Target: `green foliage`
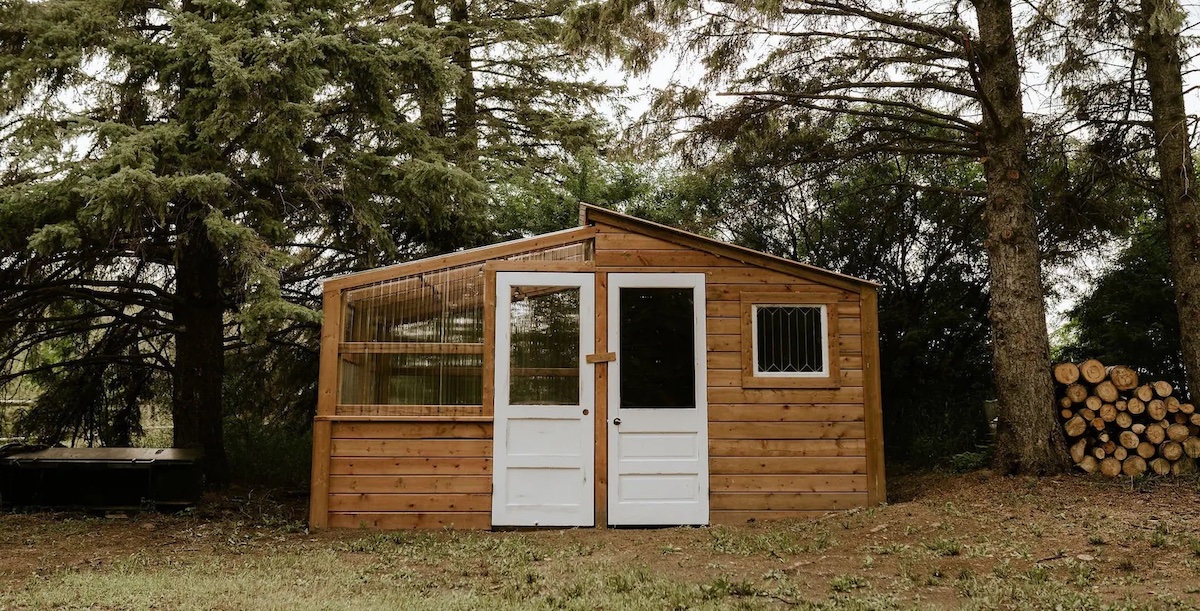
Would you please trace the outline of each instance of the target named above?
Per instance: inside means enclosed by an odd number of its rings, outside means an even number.
[[[1131,365],[1148,377],[1170,380],[1186,389],[1179,335],[1179,323],[1170,268],[1169,251],[1165,246],[1166,230],[1160,217],[1150,215],[1135,226],[1129,241],[1116,258],[1097,278],[1090,293],[1083,297],[1070,311],[1064,346],[1057,356],[1064,360],[1078,361],[1095,357],[1105,363]]]
[[[0,363],[0,383],[36,375],[43,397],[21,424],[49,441],[77,438],[117,444],[137,435],[141,407],[170,402],[174,368],[177,346],[179,309],[191,301],[221,302],[226,341],[224,403],[232,457],[245,475],[265,468],[250,439],[260,435],[280,453],[297,454],[314,408],[315,357],[321,277],[484,243],[511,230],[486,204],[494,192],[553,178],[571,154],[594,147],[603,128],[590,105],[610,88],[581,77],[591,60],[558,51],[567,6],[545,3],[455,3],[448,13],[434,4],[432,20],[397,19],[393,7],[334,0],[235,2],[200,0],[155,4],[77,0],[19,1],[0,4]],[[201,294],[178,295],[174,281],[176,266],[211,241],[218,280]],[[216,370],[221,354],[211,354],[208,369]]]

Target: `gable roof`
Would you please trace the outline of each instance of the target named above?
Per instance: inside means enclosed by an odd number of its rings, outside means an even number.
[[[877,287],[878,283],[791,260],[696,234],[687,231],[587,204],[580,204],[580,223],[586,225],[597,223],[613,226],[636,233],[653,236],[667,241],[752,265],[857,292],[864,287]]]
[[[489,245],[382,267],[330,277],[323,281],[325,291],[354,288],[387,281],[401,276],[426,273],[442,269],[554,247],[589,239],[595,236],[594,224],[598,223],[649,236],[751,265],[772,270],[858,293],[864,287],[876,287],[877,283],[735,245],[643,219],[587,204],[580,204],[580,226],[555,232]]]

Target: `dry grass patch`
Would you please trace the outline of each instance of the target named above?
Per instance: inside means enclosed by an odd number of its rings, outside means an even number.
[[[120,520],[69,514],[0,514],[0,609],[599,609],[947,609],[1182,609],[1200,606],[1200,519],[1195,482],[1124,484],[1069,477],[1032,480],[977,474],[896,478],[892,487],[898,498],[888,507],[830,514],[811,520],[658,530],[557,530],[506,532],[306,532],[298,519],[303,502],[220,503],[175,516],[144,514]]]

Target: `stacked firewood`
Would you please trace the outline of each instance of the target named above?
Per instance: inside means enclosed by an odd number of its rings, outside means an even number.
[[[1106,367],[1095,359],[1078,363],[1060,363],[1054,366],[1053,375],[1057,385],[1060,414],[1072,458],[1077,467],[1088,473],[1099,472],[1108,477],[1141,475],[1149,470],[1160,475],[1185,473],[1195,468],[1194,458],[1200,457],[1200,415],[1194,405],[1173,395],[1174,386],[1164,381],[1140,384],[1137,371],[1125,366]]]

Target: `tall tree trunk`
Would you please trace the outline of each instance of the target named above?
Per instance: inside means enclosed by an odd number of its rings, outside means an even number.
[[[177,327],[175,338],[175,358],[172,413],[175,447],[201,449],[204,453],[205,473],[210,486],[224,486],[229,480],[222,431],[223,418],[222,387],[224,368],[224,310],[219,276],[222,259],[216,247],[209,238],[201,219],[191,218],[191,225],[180,237],[177,251],[174,320]]]
[[[454,26],[455,45],[452,55],[452,62],[462,71],[455,103],[456,145],[457,160],[465,168],[472,168],[478,157],[478,114],[473,65],[469,0],[452,0],[451,9],[451,21]]]
[[[446,127],[442,104],[442,93],[429,81],[417,82],[417,99],[420,116],[420,124],[431,136],[440,137],[445,135]],[[430,30],[431,34],[430,44],[437,50],[439,41],[432,33],[437,24],[436,17],[436,0],[414,0],[413,9],[413,17],[415,22]]]
[[[1200,207],[1198,203],[1195,169],[1190,150],[1183,87],[1180,30],[1184,23],[1182,10],[1175,0],[1141,0],[1141,36],[1139,51],[1146,64],[1146,72],[1152,106],[1152,122],[1156,143],[1156,153],[1167,224],[1172,273],[1174,281],[1183,359],[1188,379],[1188,390],[1194,396],[1200,392]]]
[[[1043,287],[1040,272],[1040,256],[1035,215],[1030,207],[1027,170],[1027,132],[1022,100],[1021,75],[1013,31],[1011,2],[1007,0],[974,0],[980,39],[975,55],[984,107],[982,137],[986,191],[985,222],[988,234],[986,244],[989,259],[994,370],[999,412],[994,465],[1002,473],[1057,473],[1069,468],[1066,444],[1055,418]]]

